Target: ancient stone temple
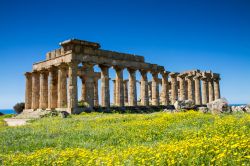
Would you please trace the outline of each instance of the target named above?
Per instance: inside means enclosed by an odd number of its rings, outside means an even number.
[[[161,65],[146,63],[144,57],[140,56],[100,49],[100,44],[81,40],[72,39],[60,43],[61,48],[47,53],[45,61],[40,62],[33,64],[33,71],[25,73],[26,81],[25,109],[28,110],[44,109],[49,110],[64,110],[73,113],[79,111],[78,98],[78,79],[81,79],[81,100],[87,103],[87,107],[93,108],[97,106],[107,108],[111,107],[111,103],[110,96],[113,95],[113,105],[120,107],[127,106],[139,107],[142,106],[156,106],[163,105],[165,106],[173,104],[176,100],[193,100],[196,105],[203,105],[216,99],[220,98],[220,75],[209,71],[192,70],[180,73],[167,71]],[[110,78],[109,72],[112,68],[116,74],[116,78]],[[129,77],[124,79],[123,71],[127,69]],[[94,72],[94,65],[99,67],[101,72]],[[110,83],[113,83],[113,92],[110,92]],[[136,79],[136,72],[140,72],[140,78]],[[152,81],[147,80],[149,73],[152,77]],[[100,80],[101,85],[99,89],[98,80]],[[137,92],[137,82],[140,88]],[[99,90],[101,95],[99,98]]]

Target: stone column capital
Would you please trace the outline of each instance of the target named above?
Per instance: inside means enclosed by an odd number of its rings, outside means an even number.
[[[186,73],[180,73],[178,76],[178,78],[184,79],[188,74]]]
[[[23,74],[27,77],[31,77],[32,75],[32,73],[31,72],[27,72]]]
[[[169,73],[169,75],[172,79],[173,78],[177,77],[180,73],[176,72],[173,72]]]

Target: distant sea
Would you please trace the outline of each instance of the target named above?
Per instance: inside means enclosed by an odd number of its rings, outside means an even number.
[[[0,112],[4,114],[15,114],[15,111],[12,109],[0,109]]]

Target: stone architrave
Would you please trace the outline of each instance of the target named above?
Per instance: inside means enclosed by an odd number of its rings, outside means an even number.
[[[179,92],[180,90],[179,95],[179,100],[187,100],[186,95],[187,97],[186,93],[187,89],[186,91],[186,86],[185,77],[188,75],[185,73],[180,74],[178,75],[179,83]]]
[[[49,92],[48,103],[48,107],[51,111],[51,109],[55,109],[57,108],[58,94],[58,72],[56,68],[55,67],[51,67],[49,70]]]
[[[158,77],[158,73],[156,72],[152,72],[152,105],[155,106],[159,106],[160,103],[159,102],[160,98],[159,100],[159,88]]]
[[[58,67],[58,100],[57,107],[60,108],[67,108],[67,67],[66,65],[62,65]]]
[[[177,75],[180,73],[177,73],[171,72],[169,75],[171,79],[171,104],[174,104],[178,99],[178,94],[177,79]]]
[[[147,71],[142,70],[140,71],[141,75],[141,91],[140,89],[141,93],[141,105],[144,106],[149,106],[149,92],[148,88],[149,86],[148,84]]]
[[[40,93],[39,95],[40,90],[40,86],[39,73],[35,71],[35,72],[32,73],[32,104],[31,108],[34,109],[38,109],[39,107],[39,99]]]
[[[68,91],[69,95],[68,106],[68,110],[70,113],[74,113],[78,106],[78,102],[77,87],[77,75],[78,63],[76,62],[72,62],[67,65],[69,65],[68,76],[69,77],[68,80]]]
[[[169,105],[169,89],[168,80],[168,76],[170,72],[166,71],[162,72],[161,71],[162,79],[162,96],[161,94],[162,98],[162,104],[166,106],[167,105]]]
[[[188,100],[190,100],[194,102],[195,101],[194,88],[194,79],[193,81],[194,75],[190,74],[189,73],[186,77],[188,85],[187,90],[188,88]]]
[[[41,71],[40,72],[40,95],[39,104],[39,108],[44,110],[48,108],[48,72],[45,70]]]
[[[31,109],[32,101],[32,74],[28,72],[25,73],[26,78],[26,82],[25,97],[25,109]]]
[[[123,107],[124,105],[124,93],[123,78],[123,69],[118,67],[115,67],[116,75],[116,102],[117,106],[119,106]]]
[[[110,107],[110,96],[109,81],[109,67],[107,66],[101,65],[99,66],[101,69],[101,105],[104,107]]]
[[[128,69],[129,75],[129,106],[137,106],[137,97],[136,82],[136,70],[132,69]],[[125,99],[126,101],[126,96]]]
[[[197,73],[195,77],[194,76],[195,88],[195,104],[197,105],[201,105],[202,104],[201,97],[201,90],[200,81],[202,76],[200,75],[202,74]]]

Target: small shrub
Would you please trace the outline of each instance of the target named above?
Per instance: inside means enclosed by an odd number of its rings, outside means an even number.
[[[25,103],[17,103],[13,108],[17,114],[18,114],[22,113],[25,107]]]

